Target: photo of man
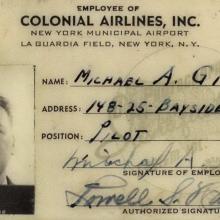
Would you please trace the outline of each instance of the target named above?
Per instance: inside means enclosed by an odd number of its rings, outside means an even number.
[[[32,67],[6,66],[0,66],[0,214],[34,214],[34,194],[35,196],[33,166],[34,158],[34,73]]]
[[[7,175],[5,172],[8,162],[10,158],[13,153],[14,143],[14,137],[12,131],[12,121],[9,104],[7,100],[4,97],[0,96],[0,185],[11,185],[13,184],[11,180]]]

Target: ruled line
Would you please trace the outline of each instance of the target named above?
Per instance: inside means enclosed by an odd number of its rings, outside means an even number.
[[[165,141],[169,142],[173,141],[176,142],[174,141],[190,142],[198,142],[196,141],[200,142],[198,141],[205,142],[219,142],[220,140],[208,140],[204,139],[198,140],[187,140],[179,139],[175,140],[169,139],[170,140],[165,139],[163,140],[134,140],[136,141],[130,140],[126,140],[128,141],[122,140],[94,140],[91,142],[155,142],[153,141],[158,142],[167,142]],[[90,140],[85,140],[85,142],[90,142]]]
[[[95,208],[104,207],[140,207],[144,208],[151,207],[159,207],[163,208],[168,207],[166,208],[171,207],[200,207],[205,209],[207,207],[215,207],[219,209],[220,209],[220,204],[219,206],[217,205],[171,205],[167,206],[162,204],[160,205],[145,205],[147,206],[139,205],[100,205],[98,206],[94,205],[90,205],[90,207],[97,207]],[[76,205],[74,208],[79,207],[88,207],[89,209],[89,206],[87,205]],[[69,207],[73,208],[73,207],[70,206],[72,205],[66,205]]]
[[[116,114],[120,115],[121,113],[121,115],[126,114],[126,115],[133,114],[137,115],[152,114],[158,115],[162,114],[166,115],[164,114],[175,115],[179,115],[179,113],[177,112],[162,112],[158,113],[152,112],[145,112],[141,113],[135,112],[131,113],[123,112],[114,112],[110,113],[106,112],[88,112],[90,113],[83,112],[83,114],[87,115],[91,114],[89,115],[111,115]],[[206,112],[198,113],[185,112],[180,115],[181,116],[185,114],[198,115],[203,115],[201,114],[208,115],[212,114],[215,115],[220,114],[220,112],[216,112],[204,113]]]
[[[137,87],[135,88],[148,87],[220,87],[220,85],[213,85],[215,86],[211,85],[138,85],[140,86],[134,85],[126,86],[114,85],[116,86],[112,85],[70,85],[70,87],[79,87],[77,88],[82,87],[80,88],[86,87],[90,87],[99,88],[104,87],[115,88],[113,87],[117,88],[121,87],[122,88]]]
[[[103,169],[152,169],[150,170],[155,169],[215,169],[220,168],[220,166],[218,167],[126,167],[120,166],[122,167],[74,167],[74,169],[100,169],[98,168]],[[73,167],[65,167],[65,169],[70,169]]]

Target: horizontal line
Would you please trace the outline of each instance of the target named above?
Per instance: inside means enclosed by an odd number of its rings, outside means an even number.
[[[135,140],[137,141],[130,140],[126,141],[122,140],[95,140],[92,142],[155,142],[153,141],[157,142],[155,141],[161,142],[163,142],[170,141],[168,142],[173,141],[193,142],[199,141],[197,142],[201,141],[208,142],[208,141],[212,142],[216,141],[216,142],[220,141],[220,140],[184,140],[178,139],[180,140]],[[91,140],[86,140],[84,141],[88,142]]]
[[[173,207],[199,207],[203,208],[210,207],[215,207],[220,209],[220,206],[216,205],[166,205],[168,206],[164,205],[160,204],[162,205],[147,205],[143,206],[139,205],[101,205],[97,206],[95,205],[91,205],[91,207],[97,207],[95,208],[102,207],[140,207],[144,208],[151,207],[162,207],[160,208],[168,207],[166,208]],[[80,207],[89,207],[85,205],[78,205],[73,208]],[[69,206],[71,205],[66,205]]]
[[[0,66],[32,66],[35,64],[26,64],[23,63],[19,64],[0,64]]]
[[[220,87],[220,85],[213,85],[215,86],[211,85],[144,85],[138,86],[134,85],[128,86],[121,86],[105,85],[70,85],[70,87],[82,87],[80,88],[86,87],[90,87],[99,88],[104,87],[115,88],[113,87],[119,88],[117,87],[125,88],[134,87],[138,88],[149,87]]]
[[[121,166],[123,167],[74,167],[74,169],[100,169],[98,168],[102,169],[106,168],[104,169],[144,169],[142,168],[147,169],[149,168],[154,169],[202,169],[200,168],[207,169],[220,168],[220,166],[218,167],[125,167]],[[72,167],[66,167],[66,169],[70,169]]]
[[[136,113],[138,112],[133,113],[121,112],[113,113],[103,112],[97,113],[99,112],[94,112],[88,113],[84,112],[83,114],[85,114],[89,115],[89,114],[93,115],[94,113],[94,115],[105,114],[109,115],[114,114],[127,114],[125,115],[134,114],[140,115],[149,114],[153,114],[158,115],[162,114],[177,115],[181,116],[185,114],[198,115],[203,115],[201,114],[208,115],[212,114],[215,115],[220,114],[220,112],[218,113],[214,112],[206,113],[202,112],[204,113],[197,113],[185,112],[180,115],[178,114],[180,113],[166,112],[159,112],[161,113],[150,112]]]

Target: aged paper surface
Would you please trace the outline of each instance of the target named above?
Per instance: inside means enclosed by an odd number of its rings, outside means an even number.
[[[220,111],[220,2],[216,0],[199,0],[179,1],[173,0],[115,1],[1,0],[0,5],[0,166],[0,219],[31,219],[42,220],[67,219],[193,219],[218,219],[220,211],[220,119],[219,115]]]

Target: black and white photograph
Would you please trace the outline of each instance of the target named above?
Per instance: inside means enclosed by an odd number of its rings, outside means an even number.
[[[34,214],[34,75],[33,66],[20,65],[0,65],[0,214]]]

